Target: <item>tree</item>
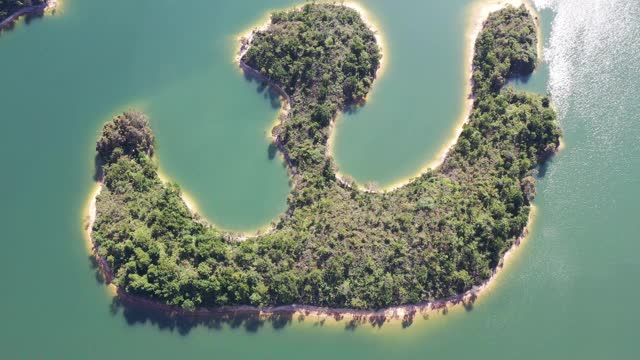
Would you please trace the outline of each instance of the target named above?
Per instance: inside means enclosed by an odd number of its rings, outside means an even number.
[[[96,149],[103,161],[108,162],[112,162],[112,154],[116,149],[120,149],[122,155],[128,155],[137,156],[143,153],[151,156],[153,153],[155,138],[150,128],[148,119],[146,115],[140,112],[133,111],[129,111],[123,113],[104,125],[101,135],[97,142]]]

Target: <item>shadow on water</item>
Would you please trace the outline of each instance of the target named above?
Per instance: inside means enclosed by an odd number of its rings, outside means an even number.
[[[93,179],[96,183],[97,182],[101,181],[103,179],[104,173],[103,167],[105,163],[103,159],[101,158],[99,154],[96,153],[95,157],[94,158],[94,172]]]
[[[108,285],[108,282],[100,268],[95,256],[91,255],[87,258],[89,258],[91,269],[93,270],[96,282],[102,285]]]
[[[360,327],[380,328],[384,325],[393,326],[399,322],[403,330],[410,327],[419,314],[423,320],[429,320],[430,314],[448,315],[450,305],[462,305],[467,312],[472,311],[477,296],[473,295],[464,299],[451,300],[446,303],[435,303],[428,311],[416,308],[409,310],[402,315],[388,315],[384,312],[378,313],[346,314],[328,309],[321,317],[309,310],[301,309],[280,309],[266,314],[257,308],[249,307],[199,309],[192,313],[176,307],[170,307],[155,301],[118,291],[117,295],[113,297],[109,307],[111,315],[115,317],[122,316],[129,326],[146,325],[156,326],[160,330],[167,330],[183,336],[188,335],[193,328],[200,327],[215,330],[222,330],[226,327],[233,329],[240,329],[250,333],[255,333],[262,329],[269,327],[275,330],[280,330],[297,322],[301,323],[307,321],[314,327],[323,327],[327,320],[335,322],[339,328],[343,323],[343,330],[354,331]],[[109,284],[95,257],[91,254],[88,258],[90,267],[94,272],[96,282],[103,287]]]
[[[276,145],[272,142],[268,145],[268,147],[267,152],[269,161],[274,159],[276,155],[278,150]]]
[[[205,316],[199,315],[190,315],[182,313],[174,313],[140,304],[131,303],[118,297],[114,297],[110,306],[110,311],[113,316],[122,315],[129,326],[151,324],[161,330],[169,330],[183,336],[189,334],[191,330],[197,327],[202,327],[212,330],[223,330],[223,328],[240,329],[250,333],[255,333],[267,326],[275,330],[280,330],[293,323],[295,312],[279,312],[266,317],[256,310],[252,311],[245,310],[236,312],[222,312]]]
[[[512,85],[516,87],[526,85],[532,77],[533,73],[530,73],[526,75],[512,75],[508,78],[507,85]]]
[[[355,115],[360,112],[360,110],[364,107],[365,103],[364,100],[363,102],[351,104],[349,105],[341,111],[342,113],[350,115]]]
[[[538,180],[544,178],[550,166],[554,163],[556,158],[555,154],[548,156],[537,168],[537,172],[536,177]]]
[[[258,94],[262,94],[265,99],[269,100],[270,104],[273,109],[282,109],[282,104],[281,95],[274,89],[270,86],[268,82],[256,75],[242,68],[245,80],[250,83],[257,83],[256,91]],[[278,147],[274,142],[270,142],[267,148],[267,155],[269,160],[274,160],[278,151]],[[287,166],[286,162],[282,162],[282,166],[286,168]],[[277,131],[277,127],[270,130],[272,131]]]
[[[395,326],[399,323],[403,329],[408,329],[419,314],[424,321],[429,320],[430,314],[435,313],[447,315],[450,307],[443,305],[429,311],[412,310],[401,316],[388,316],[383,313],[374,315],[368,314],[346,316],[338,312],[329,312],[320,317],[307,311],[300,312],[279,310],[273,313],[265,314],[254,308],[230,309],[211,309],[204,313],[200,312],[186,313],[179,309],[172,310],[164,305],[154,305],[146,300],[132,299],[127,295],[114,297],[110,305],[110,313],[114,316],[122,316],[129,326],[144,325],[151,325],[156,327],[160,330],[167,330],[183,336],[188,335],[192,329],[200,327],[212,330],[223,330],[227,328],[244,330],[249,333],[255,333],[262,329],[281,330],[288,326],[307,321],[314,327],[322,327],[327,324],[327,320],[335,322],[338,329],[341,325],[345,331],[354,331],[359,328],[380,328],[384,325]],[[473,311],[474,297],[460,303],[468,311]]]
[[[38,20],[44,17],[45,13],[44,9],[34,9],[27,13],[22,15],[15,19],[0,27],[0,37],[4,31],[9,31],[13,30],[16,26],[17,22],[22,19],[24,25],[30,25],[33,21]],[[53,14],[55,14],[55,10],[54,8]],[[0,19],[1,23],[3,19]]]
[[[112,298],[109,310],[113,316],[122,316],[129,326],[151,324],[161,330],[168,330],[185,336],[195,327],[203,327],[213,330],[222,330],[224,325],[233,329],[242,329],[250,333],[254,333],[264,327],[269,326],[276,330],[282,329],[293,323],[295,311],[280,311],[267,317],[263,315],[256,309],[244,309],[236,311],[229,311],[221,309],[217,312],[212,312],[205,315],[185,313],[178,309],[174,310],[164,306],[155,306],[147,300],[143,300],[124,294],[120,294]],[[88,256],[90,267],[94,271],[96,283],[104,286],[109,284],[94,256]],[[299,323],[304,320],[304,315],[299,315],[297,319]]]
[[[467,301],[463,301],[462,304],[465,310],[465,311],[469,312],[473,311],[475,301],[477,300],[477,294],[473,293]]]
[[[280,109],[282,105],[279,93],[275,90],[270,87],[267,82],[254,75],[247,71],[243,71],[245,80],[250,83],[257,83],[256,91],[258,94],[262,94],[265,99],[269,100],[270,104],[273,109]]]

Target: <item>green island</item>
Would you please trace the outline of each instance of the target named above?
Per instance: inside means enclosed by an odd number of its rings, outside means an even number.
[[[427,302],[459,295],[488,280],[502,257],[526,228],[535,192],[537,169],[560,145],[560,131],[548,97],[516,90],[504,85],[509,78],[531,74],[537,62],[535,22],[525,7],[507,7],[489,15],[475,43],[472,79],[473,108],[463,131],[441,165],[422,174],[403,187],[387,192],[366,192],[336,179],[335,164],[326,154],[330,125],[338,112],[361,103],[371,88],[382,56],[374,35],[356,10],[340,5],[313,3],[296,9],[274,12],[267,29],[256,31],[240,61],[288,95],[290,109],[273,131],[277,145],[286,159],[293,183],[287,210],[267,233],[241,240],[219,231],[185,206],[178,184],[161,182],[153,155],[155,140],[147,117],[140,112],[125,112],[106,124],[97,143],[98,156],[104,162],[102,188],[96,200],[96,218],[90,233],[108,278],[125,294],[188,310],[244,305],[271,306],[294,304],[335,308],[372,309]]]

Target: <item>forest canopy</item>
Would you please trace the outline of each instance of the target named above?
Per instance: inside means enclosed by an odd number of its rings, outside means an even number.
[[[128,112],[106,123],[97,144],[97,152],[105,160],[103,187],[97,199],[97,216],[91,236],[109,266],[117,286],[128,293],[188,309],[234,305],[274,305],[293,304],[370,309],[428,301],[459,294],[486,280],[526,225],[535,191],[536,168],[552,154],[559,144],[560,131],[547,97],[515,90],[504,85],[509,77],[529,75],[536,65],[536,34],[534,20],[525,8],[508,7],[489,15],[477,40],[473,63],[473,109],[459,138],[440,167],[428,171],[401,188],[385,193],[362,192],[337,180],[333,160],[325,155],[330,123],[339,111],[363,100],[373,83],[382,56],[374,35],[355,10],[340,5],[308,4],[298,9],[274,12],[268,29],[256,33],[242,61],[285,91],[291,98],[291,111],[274,132],[278,146],[289,159],[293,188],[288,200],[288,210],[275,222],[274,231],[241,241],[228,237],[188,210],[176,184],[165,184],[159,179],[153,153],[155,140],[144,114]]]

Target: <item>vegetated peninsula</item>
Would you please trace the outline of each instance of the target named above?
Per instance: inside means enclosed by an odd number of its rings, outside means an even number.
[[[503,86],[510,77],[531,74],[537,62],[535,22],[525,7],[507,7],[488,16],[476,41],[472,75],[474,103],[467,124],[442,164],[401,187],[386,193],[364,192],[336,180],[334,162],[325,155],[330,124],[338,112],[362,101],[371,88],[382,56],[374,35],[355,10],[341,5],[309,4],[296,9],[274,12],[267,28],[255,32],[240,62],[288,94],[290,109],[274,131],[276,142],[286,159],[293,182],[287,210],[268,233],[240,241],[227,236],[187,209],[176,184],[165,184],[159,179],[153,156],[154,138],[145,115],[129,111],[106,123],[96,148],[105,165],[102,188],[96,203],[96,217],[91,234],[106,275],[125,295],[189,309],[242,305],[269,306],[296,304],[335,308],[370,309],[427,302],[461,294],[486,281],[527,224],[535,189],[536,168],[559,147],[560,131],[548,98]]]
[[[0,29],[10,24],[19,17],[26,14],[33,13],[43,12],[49,7],[55,7],[56,1],[54,0],[0,0]]]

